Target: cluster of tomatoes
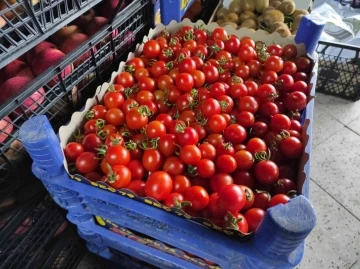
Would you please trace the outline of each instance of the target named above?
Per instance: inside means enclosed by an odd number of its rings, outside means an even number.
[[[224,29],[216,28],[211,32],[185,25],[172,35],[165,30],[154,40],[147,41],[143,46],[142,55],[127,62],[123,72],[118,75],[114,85],[110,87],[104,97],[103,103],[95,105],[88,111],[82,134],[77,136],[77,142],[70,142],[64,150],[67,161],[74,164],[76,171],[92,181],[102,181],[117,189],[125,187],[141,197],[151,197],[169,207],[181,208],[191,216],[207,218],[222,228],[231,228],[246,233],[256,230],[265,213],[266,209],[289,200],[291,191],[296,193],[296,176],[299,159],[303,152],[302,129],[300,122],[300,112],[306,107],[309,90],[308,78],[313,63],[306,57],[297,57],[297,48],[293,45],[280,46],[275,44],[267,47],[263,42],[255,42],[249,37],[239,38],[233,35],[228,35]]]

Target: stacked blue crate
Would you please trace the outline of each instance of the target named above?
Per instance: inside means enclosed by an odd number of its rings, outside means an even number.
[[[314,99],[308,102],[304,116],[304,124],[308,124],[307,133],[309,141],[304,152],[310,156],[304,167],[306,178],[304,183],[299,190],[303,195],[293,198],[289,203],[268,209],[264,219],[253,237],[247,241],[239,241],[224,234],[162,210],[111,192],[75,181],[66,173],[63,163],[63,156],[58,139],[45,116],[40,116],[32,118],[21,127],[19,136],[33,160],[33,173],[40,178],[56,202],[62,207],[68,210],[68,220],[77,225],[80,236],[86,240],[91,251],[107,258],[116,259],[110,249],[117,250],[161,268],[201,268],[201,266],[148,245],[145,237],[142,243],[105,228],[95,222],[94,217],[98,216],[135,233],[139,233],[211,262],[223,268],[292,268],[300,262],[303,255],[304,240],[314,227],[316,220],[314,209],[308,199],[310,171],[311,136]],[[317,42],[323,26],[322,22],[315,22],[306,18],[302,20],[300,33],[313,33],[310,40],[307,35],[297,35],[296,39],[297,43],[304,43],[309,54],[313,54]],[[310,96],[314,96],[317,68],[316,64],[311,83],[313,88]]]

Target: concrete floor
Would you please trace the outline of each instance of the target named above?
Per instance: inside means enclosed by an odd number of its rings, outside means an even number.
[[[304,257],[297,269],[328,269],[332,268],[347,269],[360,269],[360,166],[360,101],[356,103],[321,94],[317,94],[315,105],[313,135],[310,198],[317,212],[317,225],[306,241],[306,248]],[[91,269],[94,262],[94,258],[85,258],[79,268]]]
[[[360,187],[360,104],[321,94],[317,94],[315,105],[313,136],[310,194],[310,199],[317,211],[317,225],[306,241],[306,248],[304,257],[298,268],[320,268],[360,269],[360,197],[359,193]]]

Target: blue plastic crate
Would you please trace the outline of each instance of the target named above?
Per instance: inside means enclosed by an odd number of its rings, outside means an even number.
[[[159,0],[160,2],[161,18],[161,22],[165,25],[169,24],[171,20],[175,20],[179,23],[187,10],[192,4],[195,0]]]
[[[45,116],[40,116],[32,118],[21,127],[19,136],[33,160],[33,171],[36,176],[41,179],[48,190],[58,204],[69,211],[67,218],[78,226],[79,233],[92,247],[96,246],[98,250],[108,250],[109,247],[146,261],[162,268],[200,268],[195,265],[169,254],[139,243],[116,234],[95,224],[93,217],[100,216],[123,227],[163,242],[181,250],[213,262],[223,268],[291,268],[299,263],[303,254],[304,240],[314,227],[316,219],[314,210],[307,198],[309,193],[311,138],[314,101],[312,98],[308,104],[303,115],[303,124],[307,132],[303,140],[306,144],[305,153],[302,159],[303,167],[298,180],[298,189],[303,195],[293,198],[289,203],[268,209],[264,219],[255,234],[247,241],[240,241],[217,231],[138,201],[124,197],[129,194],[121,195],[87,185],[71,179],[64,169],[62,152],[57,137]],[[311,55],[324,25],[305,18],[302,23],[303,30],[314,34],[312,39],[308,38],[311,34],[296,37],[297,43],[303,42]],[[317,63],[313,71],[311,96],[314,96],[317,73]]]

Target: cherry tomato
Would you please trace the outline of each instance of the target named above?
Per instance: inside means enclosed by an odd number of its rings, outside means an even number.
[[[177,156],[171,156],[166,159],[162,170],[168,173],[169,175],[173,177],[175,176],[180,175],[184,172],[185,168],[184,164],[181,161]]]
[[[263,160],[254,165],[254,173],[257,180],[261,183],[265,185],[270,185],[274,184],[277,180],[279,176],[279,171],[278,167],[273,161],[267,160]]]
[[[246,65],[241,65],[235,68],[235,73],[234,71],[235,75],[236,75],[244,80],[247,80],[250,76],[250,68]]]
[[[191,145],[195,145],[198,143],[199,139],[198,133],[197,133],[195,129],[191,127],[187,127],[183,128],[184,127],[180,124],[176,125],[176,140],[178,144],[182,147],[182,146]]]
[[[227,155],[234,156],[235,154],[235,150],[232,144],[233,143],[227,142],[229,143],[221,143],[221,144],[217,146],[216,151],[216,156],[218,157],[222,155]]]
[[[249,140],[246,146],[247,151],[254,155],[258,152],[265,152],[267,151],[267,147],[265,141],[259,138],[253,138]]]
[[[267,118],[271,118],[273,116],[277,114],[279,114],[279,110],[277,105],[275,103],[271,102],[266,102],[262,104],[261,104],[259,108],[259,114]]]
[[[230,93],[231,97],[235,98],[236,99],[240,99],[238,98],[244,97],[248,95],[248,90],[245,84],[239,83],[235,84],[230,87]]]
[[[200,105],[200,109],[202,114],[205,118],[209,118],[214,115],[219,114],[220,114],[221,110],[220,102],[213,98],[210,98],[206,100]]]
[[[246,36],[245,36],[241,38],[240,43],[241,41],[241,45],[240,47],[247,45],[253,47],[251,48],[255,48],[255,43],[250,37]]]
[[[237,152],[236,152],[234,157],[236,161],[237,165],[237,169],[244,171],[246,171],[250,169],[254,164],[254,158],[251,152],[250,152],[246,150],[241,150]]]
[[[276,194],[278,195],[273,196],[270,201],[268,207],[270,208],[275,206],[279,204],[286,204],[290,199],[287,195],[283,194]]]
[[[267,47],[267,51],[270,55],[274,55],[280,57],[284,56],[283,55],[283,48],[281,46],[274,44],[271,45]]]
[[[256,53],[253,47],[246,45],[242,46],[241,47],[238,54],[239,58],[244,62],[248,62],[252,60],[255,57]]]
[[[145,192],[147,197],[149,197],[153,198],[158,201],[163,201],[171,192],[173,185],[172,179],[170,175],[167,173],[163,171],[158,171],[150,175],[145,184]]]
[[[234,229],[239,231],[244,234],[248,233],[248,225],[247,221],[243,215],[239,213],[233,213],[228,212],[226,216],[225,214],[223,226],[225,228]]]
[[[167,47],[163,47],[165,48],[162,48],[160,53],[158,57],[160,61],[164,61],[166,63],[173,60],[175,58],[175,54],[172,48]]]
[[[198,70],[194,70],[189,73],[192,75],[192,76],[194,80],[194,84],[195,88],[199,88],[203,86],[205,82],[205,76],[203,72]]]
[[[135,81],[133,76],[128,72],[123,72],[119,74],[116,79],[116,83],[121,85],[125,88],[130,88],[134,86]]]
[[[233,179],[229,174],[223,173],[217,173],[211,177],[210,180],[210,187],[213,193],[214,192],[219,192],[223,187],[228,185],[233,184]]]
[[[144,44],[143,51],[144,56],[148,58],[148,59],[157,58],[160,53],[161,48],[158,42],[154,40],[149,40]]]
[[[149,71],[145,68],[140,68],[136,70],[134,75],[137,81],[139,81],[141,78],[145,77],[149,77],[150,75]],[[122,91],[122,92],[124,91],[124,87]],[[118,85],[122,87],[124,86]]]
[[[215,28],[211,34],[211,37],[215,39],[216,41],[216,39],[223,40],[223,41],[227,40],[228,36],[226,30],[222,28]]]
[[[201,40],[206,40],[208,37],[206,31],[201,29],[198,29],[194,31],[194,36],[196,41]]]
[[[205,82],[208,83],[214,83],[218,80],[219,76],[219,72],[217,68],[217,67],[207,64],[209,65],[204,65],[202,72],[204,73],[205,77]]]
[[[245,194],[246,198],[246,202],[243,208],[242,209],[242,210],[246,210],[252,207],[252,206],[254,202],[255,197],[253,192],[248,186],[240,185],[239,186],[241,187]]]
[[[237,167],[237,163],[234,157],[230,155],[222,155],[218,157],[216,161],[216,167],[218,172],[225,173],[231,173],[235,171]]]
[[[125,187],[129,184],[131,180],[131,175],[130,169],[123,165],[116,165],[112,167],[112,168],[106,176],[106,182],[112,187],[116,189],[120,189]]]
[[[212,115],[207,122],[207,126],[211,132],[216,133],[220,133],[225,130],[225,129],[227,125],[226,119],[222,116],[218,114],[214,115]]]
[[[295,82],[299,81],[303,81],[307,83],[309,79],[307,75],[308,74],[306,74],[303,72],[297,72],[293,77]]]
[[[215,173],[215,165],[213,162],[213,161],[206,159],[201,159],[201,160],[197,162],[196,167],[197,175],[204,178],[208,178],[214,175]]]
[[[92,182],[95,182],[102,181],[102,175],[96,172],[92,172],[85,174],[85,178]]]
[[[261,65],[259,61],[256,60],[252,60],[248,62],[247,65],[249,67],[250,75],[251,77],[255,78],[259,77],[260,72],[261,68]]]
[[[146,66],[141,58],[134,57],[136,58],[131,59],[128,61],[127,62],[125,66],[125,70],[131,73],[140,68],[144,68]]]
[[[126,165],[129,163],[130,159],[130,154],[128,150],[124,147],[120,145],[115,146],[109,147],[106,153],[105,158],[108,163],[110,166],[119,165]]]
[[[295,64],[296,63],[294,63],[290,61],[285,61],[283,65],[283,68],[281,72],[283,74],[295,75],[297,72],[297,68]]]
[[[140,180],[132,180],[126,187],[127,189],[131,191],[135,194],[140,197],[144,197],[146,196],[145,189],[145,185],[146,185],[144,181]]]
[[[153,149],[148,149],[146,151],[145,149],[142,159],[142,161],[144,168],[150,172],[153,172],[158,171],[163,167],[164,159],[159,150]]]
[[[240,171],[238,170],[233,173],[234,184],[247,186],[248,187],[252,189],[254,188],[254,178],[250,172],[246,171]]]
[[[99,162],[96,154],[92,152],[83,152],[77,157],[76,162],[75,164],[76,168],[80,173],[85,174],[95,171],[99,164]]]
[[[185,191],[184,195],[184,199],[185,201],[189,201],[191,204],[190,208],[197,211],[203,210],[208,204],[209,202],[209,196],[207,192],[203,187],[199,186],[192,186]]]
[[[140,78],[137,85],[138,85],[139,91],[145,91],[154,92],[156,88],[156,84],[154,80],[152,78],[146,77]]]
[[[186,176],[182,175],[178,175],[173,178],[173,187],[172,192],[176,192],[182,194],[184,194],[187,189],[191,187],[191,183],[189,179]]]
[[[281,152],[285,155],[285,157],[292,159],[300,158],[303,152],[303,145],[299,139],[295,137],[288,137],[284,139],[283,139],[280,144],[280,148]]]
[[[244,215],[248,223],[248,231],[251,232],[256,231],[256,230],[261,222],[265,215],[265,211],[259,208],[252,208],[247,211],[246,212]]]
[[[216,156],[217,152],[216,148],[211,144],[209,143],[203,143],[198,146],[199,150],[200,148],[201,154],[203,159],[208,159],[212,161],[214,161]]]
[[[231,36],[228,40],[226,40],[224,44],[225,46],[226,51],[230,52],[231,54],[236,55],[238,54],[240,48],[240,44],[241,44],[239,39],[235,36]]]
[[[207,133],[206,129],[200,124],[196,122],[194,122],[190,124],[190,128],[191,126],[197,133],[199,137],[199,141],[203,140],[206,137]]]
[[[258,103],[254,97],[250,96],[246,96],[242,98],[241,97],[239,104],[239,111],[246,111],[250,112],[254,114],[256,113],[259,107]]]
[[[69,142],[64,149],[64,153],[65,157],[68,162],[72,162],[76,161],[77,157],[79,157],[84,151],[84,150],[83,146],[79,143],[73,142]]]
[[[152,121],[149,123],[148,124],[145,129],[146,135],[147,135],[149,139],[151,139],[163,136],[166,132],[166,128],[164,124],[162,122],[158,121],[154,120],[156,121]]]
[[[139,130],[143,128],[147,125],[148,121],[148,118],[146,110],[144,106],[139,106],[141,107],[137,107],[130,109],[130,110],[126,115],[126,123],[129,128],[135,130]]]
[[[310,72],[312,68],[312,62],[306,57],[300,57],[295,60],[295,63],[297,67],[297,71],[299,72],[303,72],[307,74],[310,73]]]
[[[275,132],[280,132],[283,130],[289,130],[291,125],[291,122],[288,116],[281,114],[277,114],[273,116],[270,122],[270,129]]]
[[[124,98],[121,92],[114,92],[108,91],[104,96],[104,103],[107,109],[116,108],[121,108],[124,102]]]
[[[123,111],[121,109],[117,108],[112,108],[108,110],[106,114],[106,121],[110,124],[114,125],[115,126],[120,126],[124,124],[125,122],[125,115]]]
[[[90,151],[96,153],[98,148],[102,145],[102,141],[96,134],[92,133],[90,133],[85,136],[82,141],[82,145],[84,149],[84,151]]]
[[[214,193],[212,193],[209,198],[209,202],[207,207],[211,215],[212,216],[218,218],[223,218],[227,213],[227,211],[219,206],[218,201],[218,193],[216,192]]]
[[[94,119],[95,120],[100,119],[104,120],[106,119],[106,115],[107,111],[106,107],[102,105],[94,105],[91,109],[91,110],[86,113],[86,118],[90,120],[90,119]]]
[[[212,98],[217,98],[221,96],[226,94],[226,90],[224,84],[219,82],[215,82],[217,83],[212,84],[210,88],[210,94]]]
[[[192,165],[196,165],[197,162],[200,161],[201,157],[201,152],[199,148],[195,145],[186,145],[180,149],[180,155],[179,153],[180,158],[185,164]]]
[[[267,192],[266,191],[262,191],[256,190],[254,194],[254,202],[252,207],[255,208],[259,208],[263,210],[267,210],[269,203],[271,199],[271,195]]]
[[[177,77],[175,81],[176,81],[176,86],[180,91],[184,92],[188,92],[193,89],[194,85],[194,78],[188,73],[180,73]]]
[[[193,59],[189,58],[185,58],[178,64],[178,68],[180,73],[190,73],[195,70],[196,70],[196,63]]]
[[[224,136],[227,141],[232,143],[233,144],[241,144],[246,138],[246,131],[241,125],[237,124],[232,124],[228,126],[227,126],[224,132]]]
[[[144,177],[146,172],[144,167],[140,161],[138,160],[130,160],[128,164],[126,165],[129,169],[131,173],[131,176],[132,180],[142,180]]]
[[[165,199],[163,202],[164,206],[171,208],[181,206],[181,202],[183,202],[184,198],[182,194],[178,193],[170,193]]]
[[[296,191],[296,187],[297,189],[295,182],[289,179],[285,178],[280,178],[274,185],[274,193],[277,194],[286,194],[290,192],[291,191]]]
[[[289,45],[284,46],[283,51],[283,56],[289,59],[295,58],[297,54],[297,50],[296,46],[292,44],[287,44]]]
[[[277,73],[272,70],[267,70],[263,71],[261,78],[261,83],[264,84],[273,84],[278,80],[278,76]]]
[[[239,211],[245,206],[246,202],[246,196],[244,190],[239,186],[234,184],[230,184],[225,186],[218,191],[218,202],[220,206],[227,210],[231,212],[237,212]]]
[[[253,114],[250,112],[247,111],[243,111],[236,114],[236,122],[242,126],[242,127],[247,128],[251,127],[254,123],[255,122],[255,118]]]
[[[277,93],[276,89],[273,85],[269,84],[264,84],[260,86],[257,91],[257,96],[261,99],[265,101],[268,100],[272,100],[276,98],[277,97]]]
[[[260,138],[264,138],[265,136],[268,132],[268,127],[266,123],[258,121],[253,124],[251,128],[252,128],[252,132],[256,137]]]

